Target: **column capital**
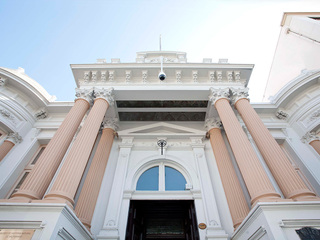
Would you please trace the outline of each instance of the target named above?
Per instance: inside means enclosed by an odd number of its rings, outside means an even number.
[[[76,95],[76,100],[78,99],[82,99],[86,101],[90,104],[92,103],[93,91],[93,89],[84,89],[76,88],[76,92],[75,97]]]
[[[5,141],[9,141],[13,143],[14,144],[20,143],[22,141],[22,137],[16,132],[12,132],[14,133],[9,133],[5,140]]]
[[[238,100],[242,99],[246,99],[249,100],[248,96],[250,95],[248,93],[249,89],[247,88],[240,88],[236,89],[234,88],[230,88],[230,90],[232,94],[231,100],[232,104],[235,104]]]
[[[117,131],[118,127],[119,127],[118,124],[119,121],[118,118],[105,118],[102,123],[102,129],[106,129],[107,128],[114,129],[112,130]]]
[[[229,88],[221,89],[222,88],[215,89],[217,88],[210,88],[210,92],[211,94],[209,96],[209,102],[210,100],[212,105],[213,105],[220,99],[224,98],[228,100],[229,100],[230,92],[229,93]]]
[[[114,95],[113,93],[114,89],[112,88],[104,89],[106,88],[94,88],[94,95],[95,99],[101,98],[107,101],[110,106],[112,106],[114,103]]]
[[[205,125],[204,125],[207,131],[209,131],[213,128],[217,128],[221,129],[222,127],[222,123],[220,119],[221,118],[207,118],[205,121]]]
[[[319,135],[318,137],[315,132],[307,132],[303,137],[302,135],[301,141],[305,143],[309,143],[316,140],[320,141]]]

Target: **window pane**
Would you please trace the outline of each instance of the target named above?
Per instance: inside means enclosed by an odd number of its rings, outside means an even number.
[[[179,190],[185,190],[186,181],[184,177],[180,172],[175,169],[166,166],[165,169],[165,189],[166,191]]]
[[[158,190],[159,182],[158,184],[159,178],[159,167],[154,167],[145,171],[140,177],[137,183],[136,191],[137,190],[149,190],[156,191]]]

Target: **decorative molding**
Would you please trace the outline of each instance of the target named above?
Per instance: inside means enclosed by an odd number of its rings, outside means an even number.
[[[239,100],[244,98],[249,100],[248,96],[250,95],[248,93],[249,89],[247,88],[240,88],[236,89],[234,88],[230,88],[231,94],[232,92],[231,102],[234,104]]]
[[[211,101],[211,104],[214,105],[216,101],[222,98],[228,99],[229,101],[229,94],[230,96],[229,89],[230,88],[220,89],[222,88],[217,89],[213,88],[210,88],[211,95],[210,93],[209,97],[209,101]]]
[[[95,98],[95,99],[102,98],[106,100],[109,104],[111,107],[114,103],[114,99],[113,90],[114,90],[113,88],[109,88],[107,89],[103,88],[99,89],[100,88],[94,88],[94,94],[93,94]]]
[[[147,83],[148,71],[147,70],[143,70],[142,73],[142,79],[143,83]]]
[[[110,70],[108,71],[109,75],[109,82],[113,82],[114,80],[115,75],[114,77],[115,74],[115,71],[114,70]]]
[[[215,76],[215,71],[209,71],[209,79],[211,83],[214,83],[216,79]]]
[[[126,70],[125,72],[126,76],[125,74],[126,77],[125,81],[126,83],[130,83],[131,79],[131,70]]]
[[[282,110],[278,110],[275,115],[276,115],[277,118],[282,120],[286,120],[287,119],[289,115],[283,111]]]
[[[44,119],[48,117],[48,114],[46,109],[44,108],[42,109],[34,115],[37,120]]]
[[[93,89],[82,89],[78,88],[76,89],[76,93],[75,95],[77,99],[83,99],[87,101],[87,102],[91,104],[93,95]]]
[[[220,119],[218,118],[207,118],[205,121],[205,125],[204,125],[207,131],[209,131],[213,128],[217,128],[221,129],[222,127],[222,123]]]
[[[313,141],[318,140],[320,140],[319,136],[317,136],[315,132],[307,132],[303,137],[302,135],[301,141],[304,143],[308,143],[308,144]]]
[[[194,70],[196,71],[192,71],[192,75],[193,81],[194,83],[198,83],[198,71]]]
[[[181,70],[177,70],[176,73],[176,77],[177,83],[182,83],[181,80],[182,73]]]
[[[264,226],[260,226],[248,239],[249,240],[261,239],[266,233],[267,232]]]
[[[118,118],[107,118],[105,119],[104,119],[102,123],[102,127],[103,129],[107,128],[114,129],[112,130],[117,131],[118,127],[119,127],[118,124],[119,120],[118,122]]]
[[[6,84],[7,79],[6,79],[2,77],[0,77],[0,86],[5,86]]]
[[[2,116],[15,124],[16,124],[16,119],[14,115],[12,113],[5,109],[0,109],[0,113]]]
[[[58,235],[63,239],[68,240],[76,240],[65,228],[61,226],[58,231]]]
[[[319,118],[320,118],[320,109],[318,110],[311,114],[311,115],[308,119],[307,123],[310,123],[314,121]]]
[[[16,132],[12,132],[14,133],[9,133],[5,140],[8,141],[9,141],[15,144],[20,143],[22,141],[22,137]]]

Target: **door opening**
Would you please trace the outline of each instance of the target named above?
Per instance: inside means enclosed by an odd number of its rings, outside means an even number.
[[[132,200],[130,204],[126,234],[126,240],[157,240],[172,239],[199,240],[199,235],[194,204],[194,201],[186,200],[146,200]]]

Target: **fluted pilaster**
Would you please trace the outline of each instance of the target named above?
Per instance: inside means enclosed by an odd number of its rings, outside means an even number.
[[[40,199],[42,198],[50,183],[67,150],[83,118],[90,106],[87,99],[86,101],[84,98],[78,98],[68,114],[51,140],[39,158],[37,162],[28,176],[22,185],[19,191],[12,195],[12,199],[23,199],[25,200]]]
[[[220,121],[217,119],[206,119],[206,127],[210,135],[210,141],[214,154],[217,164],[229,207],[233,222],[233,225],[235,229],[238,227],[249,212],[249,208],[244,195],[239,181],[234,168],[227,149],[222,136],[220,128]]]
[[[85,122],[71,148],[60,171],[57,176],[53,185],[49,192],[45,197],[45,200],[49,200],[55,202],[66,202],[72,207],[74,203],[74,197],[76,192],[91,152],[99,130],[100,126],[109,104],[106,98],[97,98]]]
[[[98,146],[91,164],[83,186],[78,200],[75,209],[76,214],[83,224],[90,230],[91,222],[99,192],[102,181],[107,164],[111,149],[115,133],[116,126],[114,120],[110,119],[106,119],[103,123],[103,127],[102,134]]]
[[[251,202],[253,205],[258,201],[281,201],[280,195],[275,191],[255,152],[242,128],[235,115],[231,107],[227,98],[223,97],[220,97],[216,100],[212,99],[215,106],[222,122],[235,157],[251,198]],[[221,96],[225,96],[228,94],[224,94]],[[210,90],[214,92],[214,89]],[[225,90],[229,92],[229,89]]]
[[[312,199],[316,195],[310,191],[298,174],[294,169],[292,165],[278,144],[269,131],[265,126],[260,118],[250,104],[246,96],[239,95],[235,100],[235,106],[241,116],[247,127],[259,150],[280,188],[285,197],[286,198],[296,200],[305,200]]]

